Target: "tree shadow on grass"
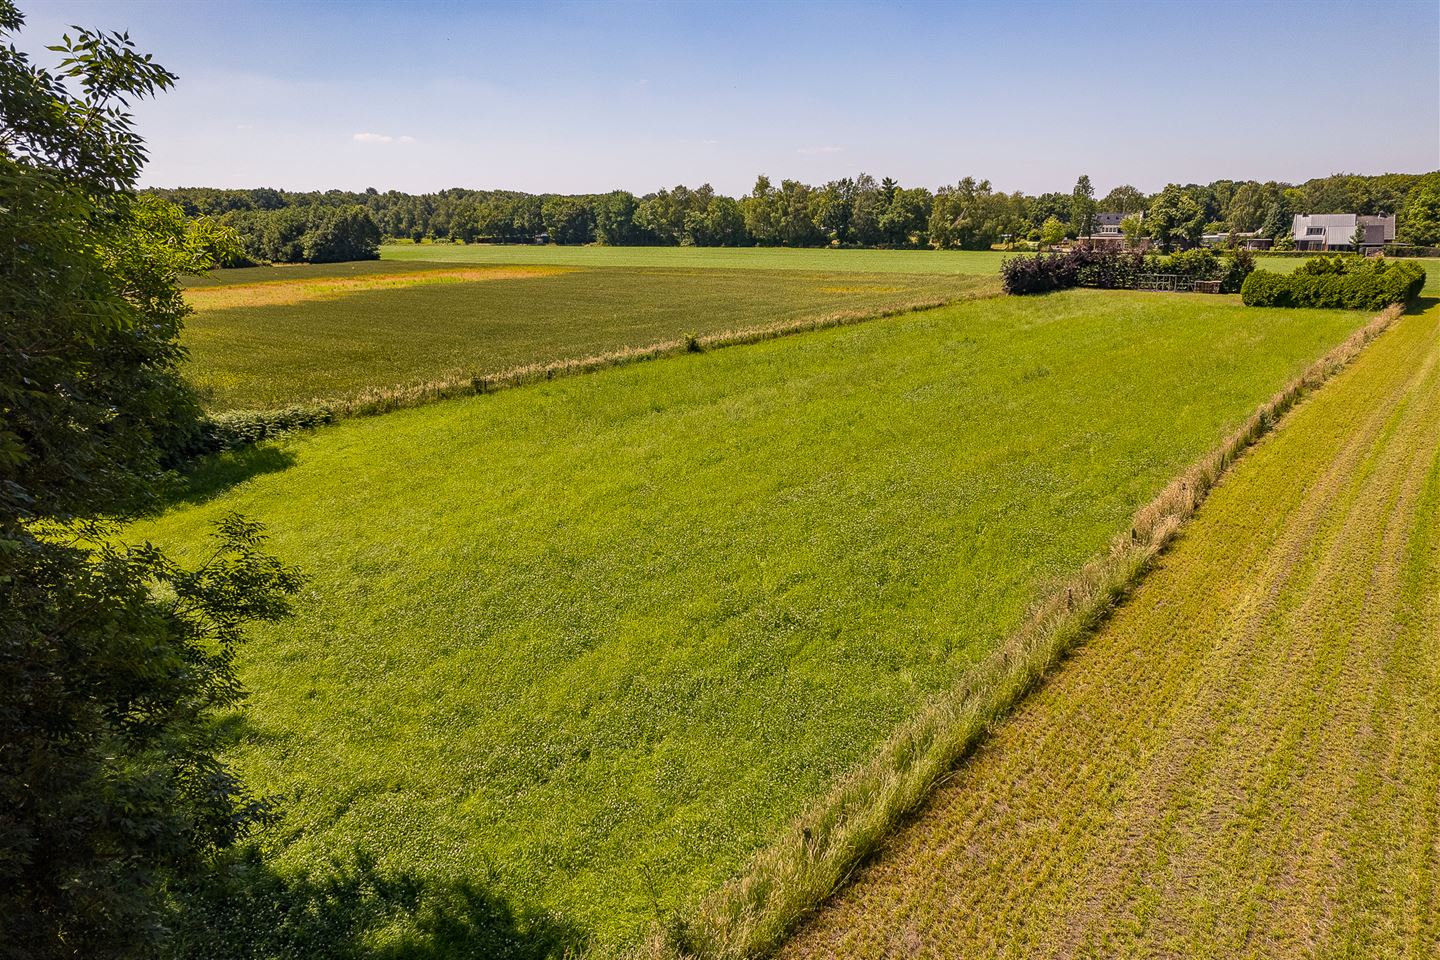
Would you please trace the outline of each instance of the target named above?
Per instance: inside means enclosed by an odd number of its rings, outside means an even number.
[[[263,443],[258,445],[209,455],[197,459],[167,484],[161,493],[159,506],[162,510],[181,505],[199,505],[219,496],[231,488],[254,477],[287,469],[296,462],[295,455],[289,450],[271,443]]]
[[[178,960],[266,960],[303,957],[307,960],[547,960],[579,955],[589,940],[579,928],[553,916],[518,911],[484,883],[467,881],[439,884],[377,866],[371,857],[357,856],[347,865],[336,864],[322,876],[283,876],[265,863],[257,852],[248,849],[202,879],[175,891],[171,929],[174,937],[164,956]]]
[[[1440,303],[1440,297],[1430,296],[1420,296],[1410,303],[1404,312],[1407,314],[1418,314],[1426,311]]]

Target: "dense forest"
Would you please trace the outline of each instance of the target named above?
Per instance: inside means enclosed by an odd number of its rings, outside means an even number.
[[[1293,213],[1396,213],[1400,244],[1440,246],[1440,171],[1421,174],[1335,175],[1295,185],[1273,182],[1219,180],[1208,184],[1172,184],[1152,196],[1126,184],[1097,199],[1088,177],[1082,176],[1071,191],[1029,195],[994,191],[989,181],[968,177],[936,191],[863,175],[815,186],[760,176],[751,192],[735,199],[710,188],[678,186],[641,196],[624,191],[587,195],[536,194],[455,188],[419,195],[377,190],[298,193],[267,188],[237,190],[189,188],[150,191],[178,203],[190,218],[210,218],[239,232],[246,260],[283,262],[357,259],[373,256],[379,238],[472,242],[630,245],[931,247],[949,249],[987,249],[997,243],[1023,241],[1052,243],[1087,232],[1095,212],[1138,214],[1126,232],[1149,236],[1165,249],[1195,246],[1203,233],[1257,233],[1285,241]]]

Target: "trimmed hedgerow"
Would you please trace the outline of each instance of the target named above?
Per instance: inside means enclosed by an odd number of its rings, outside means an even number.
[[[1426,281],[1425,269],[1415,262],[1338,255],[1314,257],[1288,275],[1256,270],[1246,278],[1241,289],[1242,300],[1247,306],[1380,309],[1391,304],[1406,304],[1418,296]]]
[[[1222,292],[1238,293],[1246,276],[1254,270],[1254,258],[1248,251],[1238,250],[1219,254],[1209,249],[1197,249],[1164,256],[1124,252],[1100,251],[1081,248],[1062,253],[1010,258],[1003,262],[1001,272],[1006,292],[1012,294],[1032,294],[1077,287],[1108,289],[1135,289],[1142,274],[1151,273],[1173,274],[1188,280],[1220,280]]]

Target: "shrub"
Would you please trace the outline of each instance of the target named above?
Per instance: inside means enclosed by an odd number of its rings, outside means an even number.
[[[1084,248],[1056,254],[1008,258],[1002,265],[1002,278],[1006,292],[1012,294],[1040,293],[1079,286],[1103,289],[1134,289],[1143,273],[1177,274],[1189,280],[1221,280],[1223,292],[1238,292],[1246,276],[1254,270],[1254,257],[1247,251],[1227,251],[1219,256],[1211,249],[1196,249],[1165,256],[1145,256],[1138,253],[1089,250]]]
[[[1255,270],[1245,280],[1241,288],[1242,301],[1248,306],[1304,307],[1358,309],[1380,309],[1391,304],[1405,304],[1416,298],[1425,284],[1426,272],[1419,264],[1408,261],[1388,261],[1383,258],[1368,259],[1355,256],[1336,255],[1314,257],[1288,275]]]
[[[1144,270],[1145,257],[1137,253],[1112,253],[1078,249],[1074,254],[1077,260],[1076,278],[1078,286],[1102,289],[1134,289],[1137,285],[1139,276]]]
[[[1013,295],[1034,294],[1069,288],[1077,285],[1077,273],[1070,254],[1056,254],[1007,258],[1002,264],[1002,282],[1006,292]]]
[[[194,457],[226,450],[236,450],[296,430],[314,428],[335,421],[335,414],[330,408],[322,406],[293,406],[276,410],[238,411],[217,414],[205,418],[200,422],[199,429],[182,451],[185,456]]]
[[[1223,271],[1219,278],[1222,282],[1221,291],[1225,293],[1239,293],[1245,280],[1255,269],[1255,259],[1253,253],[1243,248],[1227,252],[1222,261]]]

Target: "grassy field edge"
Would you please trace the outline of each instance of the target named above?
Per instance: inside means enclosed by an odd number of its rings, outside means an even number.
[[[699,904],[693,912],[655,931],[631,956],[651,960],[687,958],[752,958],[772,953],[795,926],[846,882],[850,875],[990,731],[1072,651],[1094,633],[1121,600],[1133,590],[1225,472],[1245,451],[1277,426],[1292,407],[1348,365],[1401,315],[1400,306],[1386,309],[1261,405],[1240,428],[1137,512],[1129,531],[1116,537],[1108,551],[1056,587],[1008,640],[961,681],[893,734],[872,759],[840,782],[752,860],[745,871]]]
[[[488,394],[533,383],[598,372],[602,370],[696,352],[753,344],[803,333],[851,325],[941,308],[970,300],[1002,296],[997,281],[953,296],[879,311],[847,311],[657,341],[648,344],[574,358],[522,365],[486,375],[456,375],[404,386],[361,391],[349,397],[308,400],[297,407],[322,409],[335,419],[376,415],[464,396]],[[274,411],[242,410],[224,412],[223,417],[240,419],[267,414]]]

